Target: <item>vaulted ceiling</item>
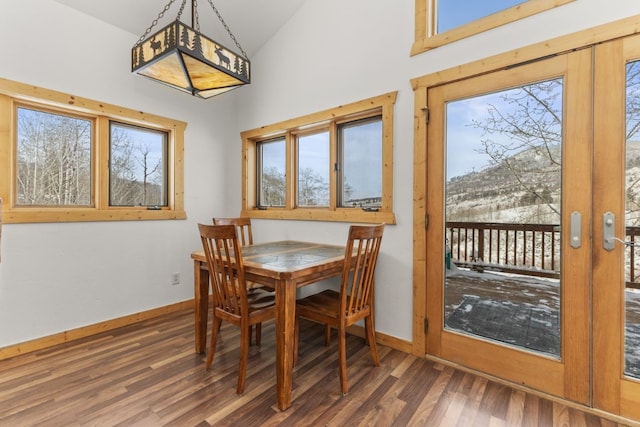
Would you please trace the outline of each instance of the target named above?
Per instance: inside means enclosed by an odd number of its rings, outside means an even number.
[[[251,58],[291,17],[306,0],[218,0],[213,3],[237,40]],[[136,35],[141,36],[170,0],[54,0],[59,3],[89,15]],[[198,0],[197,5],[197,13],[201,33],[236,51],[235,44],[216,16],[208,0]],[[184,0],[174,0],[170,8],[154,29],[158,30],[175,19]],[[191,0],[186,0],[182,21],[191,26]]]

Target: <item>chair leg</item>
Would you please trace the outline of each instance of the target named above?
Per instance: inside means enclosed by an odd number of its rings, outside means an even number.
[[[240,354],[240,358],[238,372],[237,394],[242,394],[244,390],[248,360],[250,333],[250,327],[241,327]]]
[[[325,346],[330,346],[331,334],[331,328],[329,324],[325,324]]]
[[[347,375],[346,352],[346,331],[344,327],[338,327],[338,335],[339,343],[338,341],[339,357],[339,368],[341,388],[342,396],[347,395],[348,391]]]
[[[299,322],[298,317],[295,318],[294,335],[294,346],[293,365],[295,366],[297,363],[298,356],[299,338]]]
[[[373,320],[373,316],[371,315],[365,318],[365,327],[367,339],[371,352],[375,367],[376,366],[380,366],[379,356],[378,355],[376,343],[374,325]]]
[[[217,340],[222,321],[221,319],[214,316],[212,320],[212,329],[210,345],[209,351],[207,357],[206,366],[206,370],[209,370],[214,358],[215,348],[216,348]]]
[[[261,344],[261,323],[257,323],[255,326],[255,342],[256,346],[260,346]],[[249,339],[251,336],[251,330],[250,332]]]

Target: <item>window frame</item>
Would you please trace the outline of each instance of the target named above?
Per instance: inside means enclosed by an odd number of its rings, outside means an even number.
[[[87,222],[96,221],[155,220],[186,219],[184,207],[184,134],[187,123],[180,121],[38,87],[0,78],[0,197],[4,198],[3,219],[5,223]],[[17,140],[17,106],[58,114],[82,117],[93,121],[91,168],[91,186],[92,200],[90,206],[16,206]],[[110,128],[111,121],[149,129],[167,132],[167,151],[168,181],[167,185],[168,205],[158,209],[145,206],[109,206]]]
[[[529,0],[498,12],[494,13],[447,31],[437,34],[435,32],[437,17],[436,8],[437,0],[415,0],[415,40],[411,49],[411,56],[451,43],[530,16],[558,7],[577,0]]]
[[[338,121],[336,124],[336,150],[336,163],[340,165],[338,170],[335,174],[336,182],[335,186],[336,192],[340,190],[342,194],[336,194],[336,206],[347,208],[344,205],[344,187],[345,183],[344,179],[345,165],[346,160],[345,153],[345,144],[344,133],[345,129],[356,127],[365,124],[376,122],[379,115],[365,115],[365,116],[351,120],[343,121]],[[380,121],[382,126],[384,123],[381,117]],[[384,141],[381,141],[383,148],[384,146]],[[382,163],[385,160],[381,159]]]
[[[259,219],[312,220],[323,221],[396,224],[396,219],[393,210],[393,111],[398,91],[371,98],[254,129],[241,132],[242,146],[242,202],[241,215]],[[338,124],[381,115],[382,121],[382,203],[378,211],[365,211],[361,209],[349,207],[337,207],[336,189],[336,173],[333,169],[329,177],[329,207],[296,207],[297,193],[297,157],[295,153],[297,135],[303,135],[326,129],[330,131],[330,164],[335,161],[337,154],[336,133]],[[269,207],[257,206],[258,170],[259,157],[256,149],[260,142],[272,140],[279,137],[285,139],[286,153],[286,191],[284,207]]]
[[[109,187],[111,188],[113,175],[112,171],[113,149],[113,133],[114,127],[127,128],[133,130],[142,131],[160,136],[162,140],[161,143],[163,155],[161,164],[162,187],[163,191],[161,197],[161,203],[140,205],[148,208],[149,206],[158,207],[167,207],[169,198],[168,196],[169,182],[168,170],[169,162],[169,134],[166,130],[153,129],[146,126],[133,125],[129,123],[125,123],[115,120],[109,120],[109,160]],[[109,207],[130,207],[134,205],[119,205],[114,203],[111,189],[109,193]]]

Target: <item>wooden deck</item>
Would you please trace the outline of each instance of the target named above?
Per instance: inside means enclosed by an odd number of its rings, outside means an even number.
[[[447,273],[445,292],[445,324],[452,329],[496,340],[506,344],[520,347],[558,357],[560,353],[560,287],[558,279],[498,273],[489,271],[477,272],[458,268],[454,265]],[[626,294],[626,354],[626,374],[640,379],[640,290],[627,287]]]
[[[167,315],[66,344],[0,361],[0,425],[5,426],[292,426],[562,426],[619,426],[632,424],[601,418],[576,406],[569,406],[425,359],[380,346],[381,367],[372,366],[369,351],[362,338],[350,335],[347,340],[350,393],[346,396],[340,396],[336,340],[325,348],[322,326],[302,321],[299,359],[294,374],[293,405],[285,412],[277,411],[275,391],[275,342],[273,321],[263,325],[262,347],[251,346],[245,394],[238,396],[235,392],[238,358],[238,329],[228,325],[222,327],[219,349],[211,371],[204,370],[204,355],[194,354],[193,313],[189,310]]]

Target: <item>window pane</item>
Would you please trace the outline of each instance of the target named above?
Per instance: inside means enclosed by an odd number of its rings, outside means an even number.
[[[119,123],[111,122],[110,127],[110,206],[167,206],[167,133]]]
[[[638,272],[640,271],[640,254],[637,248],[637,240],[640,235],[640,70],[640,61],[635,61],[627,64],[626,83],[626,183],[625,193],[626,197],[625,222],[626,233],[625,240],[636,243],[625,247],[625,317],[624,339],[625,351],[625,375],[640,380],[640,292]]]
[[[330,141],[329,132],[327,131],[321,133],[301,136],[297,138],[298,148],[298,180],[297,205],[305,207],[324,206],[329,206],[329,186],[330,154],[329,145]]]
[[[258,174],[258,206],[272,206],[281,207],[285,206],[286,194],[286,165],[285,138],[278,139],[262,142],[258,144],[259,167]]]
[[[446,146],[445,231],[444,325],[447,330],[482,337],[556,358],[561,357],[562,282],[561,262],[562,256],[561,210],[562,204],[563,80],[559,78],[448,102],[446,106],[445,142]],[[497,319],[507,319],[515,328],[505,328]]]
[[[338,192],[341,196],[339,207],[377,208],[381,207],[382,197],[382,121],[380,117],[340,125],[339,133],[341,156],[341,171]]]
[[[91,155],[92,121],[84,119],[19,107],[17,111],[18,126],[17,137],[17,205],[88,206],[92,204],[91,195]]]
[[[500,11],[504,10],[527,1],[528,0],[487,0],[483,1],[473,0],[433,0],[436,4],[437,16],[437,33],[441,33],[463,25]]]

